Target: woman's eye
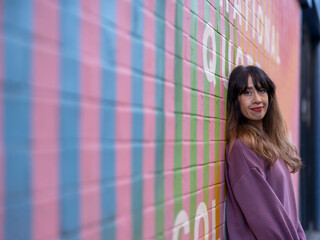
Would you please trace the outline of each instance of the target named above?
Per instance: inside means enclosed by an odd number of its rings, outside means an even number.
[[[244,95],[248,96],[252,95],[252,92],[248,91],[246,91],[245,90]]]
[[[261,92],[259,93],[266,93],[266,91],[267,90],[263,89],[258,90]]]

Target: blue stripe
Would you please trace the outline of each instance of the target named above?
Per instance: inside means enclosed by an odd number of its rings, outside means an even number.
[[[132,43],[131,49],[132,77],[132,129],[132,196],[132,200],[131,204],[132,214],[132,227],[133,239],[142,239],[142,230],[143,216],[142,212],[143,206],[143,150],[142,146],[143,140],[143,109],[142,111],[143,103],[143,52],[144,48],[143,43],[143,19],[144,15],[143,8],[143,1],[139,0],[133,0],[132,5],[131,24],[131,35]]]
[[[61,73],[60,116],[60,183],[61,204],[60,213],[60,224],[62,239],[79,239],[80,219],[79,175],[79,120],[80,100],[79,93],[80,89],[79,82],[80,73],[79,64],[79,60],[80,56],[79,51],[80,26],[79,21],[79,3],[76,1],[61,1],[60,24],[61,46],[61,57],[60,64]]]
[[[156,112],[156,134],[155,165],[155,187],[156,219],[156,234],[162,234],[164,231],[164,211],[163,207],[164,195],[164,143],[165,120],[164,111],[164,81],[165,71],[164,67],[165,63],[165,53],[164,49],[165,45],[165,9],[166,1],[161,0],[157,0],[155,9],[156,21],[155,33],[156,49],[156,87],[155,85],[156,92],[155,96]]]
[[[31,189],[31,102],[31,79],[32,45],[32,6],[31,1],[19,1],[5,0],[3,3],[3,36],[4,57],[3,105],[3,109],[1,114],[3,117],[4,163],[4,170],[5,174],[4,183],[4,234],[3,239],[31,239],[32,220]]]
[[[115,223],[116,208],[115,175],[115,112],[116,90],[116,35],[115,31],[116,11],[116,0],[108,1],[101,0],[100,4],[101,6],[101,51],[102,73],[101,114],[101,194],[101,214],[102,218],[101,225],[101,239],[109,239],[111,240],[116,238]]]

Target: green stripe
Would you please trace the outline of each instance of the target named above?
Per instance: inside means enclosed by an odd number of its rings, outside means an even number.
[[[220,16],[219,10],[220,12],[220,1],[215,1],[215,30],[219,32],[220,34],[221,32]]]
[[[175,88],[175,133],[174,156],[174,212],[175,218],[181,209],[182,211],[182,148],[182,114],[183,110],[182,105],[183,98],[182,93],[183,89],[182,88],[182,42],[183,36],[182,32],[183,22],[183,4],[180,0],[176,2],[175,27],[175,70],[174,74]]]
[[[226,76],[228,79],[230,69],[229,68],[229,61],[231,61],[231,59],[229,59],[229,50],[230,32],[229,15],[230,13],[226,11],[226,3],[225,5],[225,20],[226,18],[225,25],[225,34],[226,38],[225,51],[225,56],[226,60],[225,69]],[[227,88],[224,89],[225,102],[224,106],[225,114],[225,119],[228,117],[226,116],[227,110]],[[226,127],[225,129],[225,136],[226,134]],[[225,144],[226,146],[226,141]]]
[[[226,3],[225,6],[225,35],[226,39],[225,50],[225,57],[226,61],[225,68],[226,77],[230,76],[229,75],[229,65],[228,61],[230,60],[231,62],[231,59],[229,59],[229,48],[230,32],[229,17],[229,13],[227,13],[226,8]]]
[[[203,135],[204,149],[203,170],[203,199],[208,209],[209,209],[210,204],[209,203],[209,155],[210,151],[209,146],[209,132],[210,102],[210,98],[214,97],[215,96],[210,96],[210,84],[208,80],[207,81],[206,76],[204,76],[204,114]],[[204,17],[205,23],[206,23],[210,21],[210,1],[206,0],[204,8],[205,8],[205,13]],[[207,53],[207,57],[211,54]],[[209,51],[209,47],[208,50],[206,51]]]
[[[218,57],[216,62],[215,81],[216,79],[215,92],[215,97],[216,95],[217,99],[215,99],[215,140],[219,142],[220,136],[220,103],[221,99],[220,92],[220,57]],[[215,11],[216,16],[215,21],[215,27],[220,33],[220,17],[219,10],[220,8],[219,1],[216,1],[216,7]],[[220,45],[220,36],[221,35],[216,32],[215,31],[216,49],[217,56],[221,56]],[[219,156],[220,148],[218,142],[215,145],[215,161],[219,161]]]
[[[197,49],[198,45],[197,40],[198,8],[198,0],[192,0],[191,3],[190,36],[190,48],[191,54],[190,58],[191,62],[191,74],[190,78],[191,82],[191,111],[190,134],[191,143],[190,146],[190,210],[189,214],[190,218],[190,239],[193,239],[194,233],[194,229],[195,217],[197,205],[197,197],[196,193],[197,189],[197,115],[198,111],[197,106],[197,90],[198,86],[197,69]]]
[[[220,105],[221,97],[222,97],[220,93],[220,75],[223,75],[220,71],[220,66],[221,62],[220,61],[221,51],[220,47],[221,35],[218,33],[221,33],[220,15],[219,10],[220,12],[220,8],[219,1],[216,1],[216,16],[215,20],[216,29],[220,32],[215,32],[216,48],[217,55],[216,66],[215,78],[216,82],[215,89],[215,97],[216,95],[215,104],[215,141],[216,141],[214,145],[215,147],[215,162],[219,161],[220,151],[220,143],[219,145],[220,137],[220,120],[221,122]],[[219,164],[215,164],[214,167],[214,177],[216,180],[220,173]],[[219,194],[219,190],[217,196],[215,195],[217,202],[218,205],[220,197]],[[217,211],[216,213],[219,220],[219,212]],[[215,234],[219,235],[219,231]],[[220,224],[218,221],[216,224]]]
[[[233,64],[237,63],[236,62],[237,46],[238,48],[237,43],[237,31],[236,27],[237,19],[238,15],[236,15],[236,19],[234,19],[233,26],[233,43],[235,47],[234,46],[233,60]]]

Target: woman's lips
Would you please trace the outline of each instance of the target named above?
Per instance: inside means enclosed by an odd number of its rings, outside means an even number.
[[[249,108],[253,111],[258,112],[262,111],[263,107],[261,106],[259,107]]]

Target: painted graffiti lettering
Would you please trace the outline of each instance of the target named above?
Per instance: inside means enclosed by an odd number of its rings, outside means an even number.
[[[255,29],[255,0],[252,0],[252,21],[253,29]],[[255,36],[255,31],[252,31],[252,37],[254,40]]]
[[[205,203],[203,202],[201,202],[198,207],[197,210],[195,219],[194,234],[194,239],[199,239],[199,234],[200,220],[203,219],[204,227],[204,239],[207,240],[208,240],[209,236],[209,226],[208,211]]]
[[[216,63],[216,46],[215,35],[214,30],[212,24],[208,22],[205,27],[203,39],[203,63],[204,71],[209,82],[213,82],[214,87],[216,83],[214,73],[215,73]],[[209,58],[209,62],[207,59],[208,49],[213,54],[213,58]],[[209,43],[209,47],[207,47],[208,45],[208,41]],[[210,49],[210,46],[212,46],[212,49]],[[211,40],[211,45],[210,43]]]
[[[175,220],[173,232],[173,240],[178,239],[179,239],[179,233],[181,228],[183,228],[184,232],[185,235],[189,233],[190,231],[190,225],[189,221],[188,216],[185,210],[181,210],[178,214]]]
[[[263,39],[263,13],[262,8],[259,4],[258,6],[258,16],[257,27],[258,41],[261,46]]]
[[[203,220],[204,230],[204,234],[203,232],[204,238],[205,240],[209,240],[209,221],[208,210],[206,205],[204,202],[200,202],[197,208],[196,213],[194,228],[194,239],[199,239],[199,231],[201,218]],[[184,235],[189,234],[190,230],[190,222],[187,214],[185,210],[181,210],[178,214],[175,220],[173,231],[173,238],[171,239],[175,240],[179,239],[179,234],[181,229],[182,231],[183,228]],[[213,229],[212,236],[212,240],[216,240],[216,207],[213,207],[212,212],[212,231]],[[212,206],[216,206],[216,199],[212,200]],[[217,239],[220,240],[220,238]]]
[[[235,20],[237,15],[238,15],[238,19],[240,26],[242,25],[241,16],[241,0],[235,0],[234,3],[234,8],[235,8],[233,12],[233,19]]]
[[[249,0],[248,0],[245,2],[246,6],[246,16],[245,14],[246,19],[248,19],[248,15],[249,11],[248,4]],[[248,21],[246,21],[246,26],[245,24],[246,33],[248,30]]]
[[[236,61],[236,65],[241,65],[239,64],[243,65],[244,63],[243,53],[241,47],[238,47],[237,50]]]
[[[265,32],[264,37],[265,35],[264,41],[265,39],[264,43],[264,47],[267,53],[270,53],[270,20],[266,15],[265,18],[265,25],[264,23],[265,28]]]
[[[267,54],[269,54],[274,61],[278,64],[280,64],[279,42],[279,34],[276,30],[275,25],[271,24],[271,20],[264,14],[262,6],[256,3],[256,0],[247,0],[245,6],[245,15],[247,20],[245,22],[245,31],[248,32],[249,20],[249,12],[248,8],[252,7],[252,38],[255,39],[255,31],[257,35],[258,44],[262,46]],[[203,66],[205,75],[208,81],[215,86],[216,84],[215,74],[220,74],[217,72],[221,69],[216,69],[217,62],[220,61],[220,57],[217,53],[216,39],[215,32],[211,22],[207,22],[203,35]],[[244,53],[240,46],[232,45],[237,43],[228,42],[226,47],[226,39],[222,36],[220,36],[221,46],[221,62],[222,70],[221,74],[224,79],[226,79],[229,71],[231,71],[232,63],[236,65],[241,64],[245,64],[245,55],[246,57],[246,64],[254,64],[258,66],[261,65],[248,54]],[[235,0],[234,3],[233,19],[238,21],[241,27],[242,9],[241,0]],[[229,13],[229,0],[220,0],[220,7],[225,6],[225,11]],[[231,60],[231,48],[236,47],[236,56]],[[223,79],[223,84],[227,89],[227,81]],[[252,6],[249,6],[250,2]],[[255,14],[257,11],[257,17]]]
[[[220,0],[220,5],[221,9],[223,6],[223,2],[225,2],[225,7],[226,13],[229,13],[229,1],[227,0]]]

